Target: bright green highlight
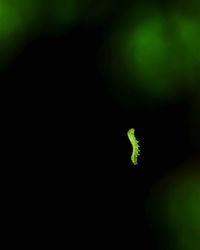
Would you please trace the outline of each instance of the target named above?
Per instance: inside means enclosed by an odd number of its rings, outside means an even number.
[[[119,24],[118,31],[116,31],[112,38],[114,51],[117,55],[114,64],[115,70],[113,70],[114,74],[118,77],[123,84],[122,88],[129,88],[129,92],[136,90],[146,96],[150,97],[154,100],[176,99],[184,93],[186,89],[190,90],[198,85],[200,60],[200,35],[199,31],[200,23],[200,15],[192,15],[186,10],[181,12],[178,8],[171,6],[168,10],[160,9],[154,4],[147,9],[145,5],[140,8],[133,8],[124,20],[123,24]]]
[[[134,77],[134,82],[132,79],[133,84],[137,84],[137,88],[143,92],[153,96],[156,98],[161,99],[176,96],[180,91],[180,87],[176,81],[178,79],[185,73],[185,62],[182,57],[183,52],[179,54],[179,38],[173,36],[174,32],[168,32],[171,28],[173,31],[173,26],[170,28],[168,21],[159,11],[155,9],[144,18],[140,18],[137,22],[132,24],[133,28],[129,28],[127,35],[123,38],[124,42],[124,46],[121,46],[121,50],[124,51],[123,60],[127,62],[128,73],[130,78]]]
[[[135,130],[132,128],[128,130],[127,134],[132,146],[132,151],[131,160],[135,166],[136,165],[138,164],[137,159],[139,155],[140,150],[139,149],[138,141],[136,139],[135,134]]]
[[[134,32],[133,36],[128,45],[130,49],[132,46],[132,51],[130,53],[133,57],[132,63],[137,73],[138,79],[142,81],[144,87],[149,89],[153,87],[154,91],[159,94],[163,94],[163,92],[170,91],[169,88],[168,79],[170,75],[166,67],[169,66],[169,53],[170,55],[169,47],[164,30],[164,22],[162,17],[157,16],[139,25]]]

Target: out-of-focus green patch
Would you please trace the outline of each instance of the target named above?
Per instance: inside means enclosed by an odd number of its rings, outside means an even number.
[[[157,96],[169,94],[173,86],[172,85],[170,70],[169,57],[170,52],[166,34],[165,33],[164,21],[162,16],[156,16],[147,20],[136,27],[133,33],[127,40],[125,48],[127,48],[125,55],[131,57],[131,60],[129,64],[129,70],[134,67],[136,74],[138,80],[141,88]]]
[[[46,33],[50,32],[65,32],[68,27],[76,20],[77,16],[77,0],[48,0],[50,1],[42,0],[9,0],[0,0],[0,65],[0,69],[4,68],[10,61],[11,63],[13,57],[17,54],[24,42],[28,41],[29,37],[32,37],[38,33],[36,32],[42,32]]]
[[[0,38],[1,40],[6,38],[18,32],[23,29],[24,25],[24,21],[22,17],[19,12],[18,5],[17,7],[15,3],[13,7],[13,5],[11,2],[4,0],[0,0]]]
[[[187,168],[183,168],[172,174],[164,179],[157,185],[153,188],[147,207],[148,215],[150,218],[150,225],[154,228],[159,242],[159,239],[166,249],[179,250],[196,250],[200,249],[199,233],[200,227],[200,176],[199,163],[189,164]]]
[[[111,0],[85,0],[83,1],[79,0],[79,4],[78,4],[81,14],[81,24],[87,27],[98,27],[99,24],[102,25],[100,24],[104,25],[104,21],[111,16],[113,15],[111,14],[118,12],[123,4],[121,1]]]
[[[76,0],[60,0],[54,1],[56,0],[52,0],[47,3],[43,5],[43,10],[46,15],[48,28],[50,31],[57,32],[62,32],[67,31],[65,30],[74,24],[78,19],[79,15],[80,15],[78,7],[78,1]]]
[[[175,16],[176,26],[176,31],[179,36],[181,42],[183,46],[183,51],[187,51],[189,57],[194,60],[194,63],[199,62],[200,62],[200,37],[199,28],[200,22],[194,18],[192,17]]]
[[[191,18],[184,13],[180,14],[179,10],[171,6],[168,10],[162,9],[153,4],[144,5],[139,7],[135,6],[131,9],[129,13],[120,24],[116,24],[115,30],[113,33],[108,46],[111,51],[111,57],[107,56],[106,59],[110,60],[109,68],[112,73],[112,77],[122,84],[119,93],[129,93],[134,91],[139,93],[144,97],[155,102],[177,100],[190,91],[194,91],[200,78],[199,67],[200,53],[200,36],[198,30],[200,24],[198,16]],[[127,91],[120,91],[124,88],[127,88]],[[112,86],[114,92],[115,85]]]
[[[104,21],[109,15],[114,10],[118,9],[120,4],[113,0],[84,0],[85,1],[79,0],[54,0],[49,2],[49,3],[46,7],[48,18],[48,25],[50,30],[54,32],[64,32],[68,28],[73,27],[73,25],[80,24],[84,27],[96,27]]]
[[[183,70],[182,74],[186,80],[187,78],[187,84],[188,90],[200,84],[198,84],[200,76],[199,70],[200,64],[200,35],[199,31],[200,23],[200,19],[196,16],[181,16],[181,15],[177,13],[176,15],[175,12],[172,16],[172,20],[174,24],[174,34],[176,35],[179,42],[179,50],[182,55],[183,59],[182,64],[186,63],[185,64],[184,71]]]
[[[28,37],[36,30],[35,26],[40,26],[39,9],[38,0],[28,0],[30,1],[22,0],[9,1],[7,0],[0,0],[0,69],[4,68],[12,59],[12,57],[16,55],[17,52]]]

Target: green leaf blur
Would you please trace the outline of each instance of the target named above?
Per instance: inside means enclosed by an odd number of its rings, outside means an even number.
[[[107,55],[106,60],[110,60],[112,72],[115,80],[119,78],[127,83],[123,83],[122,88],[127,88],[127,92],[133,88],[151,98],[153,96],[154,101],[178,99],[191,89],[198,89],[199,70],[200,64],[200,35],[199,31],[200,23],[200,18],[199,14],[192,14],[186,11],[184,12],[179,8],[175,6],[165,10],[161,8],[152,2],[147,4],[135,5],[130,9],[126,17],[121,21],[117,22],[113,33],[108,43],[108,48],[112,50],[112,55],[115,55],[115,61]],[[124,96],[126,102],[128,96]],[[116,87],[112,86],[113,90]],[[118,94],[121,95],[121,90]]]

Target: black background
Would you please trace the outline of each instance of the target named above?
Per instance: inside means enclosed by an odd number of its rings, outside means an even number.
[[[150,109],[143,99],[143,107],[134,108],[134,116],[132,109],[121,104],[111,96],[108,90],[108,84],[109,78],[103,77],[97,61],[97,56],[104,40],[108,20],[103,26],[91,27],[78,25],[61,35],[42,34],[30,42],[8,67],[1,74],[1,79],[8,87],[8,94],[7,105],[10,111],[10,132],[15,139],[13,147],[16,153],[14,158],[20,167],[15,172],[23,178],[21,189],[25,194],[26,208],[24,212],[33,210],[32,218],[36,223],[37,232],[41,231],[41,239],[47,237],[47,241],[63,242],[68,243],[68,236],[72,241],[74,245],[78,244],[89,247],[111,247],[143,249],[149,248],[156,249],[156,243],[146,216],[145,207],[147,197],[153,185],[171,170],[191,157],[194,146],[190,137],[187,122],[190,106],[190,97],[168,104],[164,104]],[[130,161],[131,147],[127,137],[127,130],[133,126],[136,130],[136,135],[140,145],[141,153],[138,166],[134,166]],[[51,233],[51,240],[48,238]]]

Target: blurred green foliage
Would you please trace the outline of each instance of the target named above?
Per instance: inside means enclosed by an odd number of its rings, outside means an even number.
[[[24,43],[28,38],[28,37],[33,35],[33,33],[36,29],[36,26],[40,23],[39,14],[39,0],[34,1],[32,0],[27,1],[25,0],[0,0],[0,69],[4,67],[8,63],[12,60],[12,59],[24,45]]]
[[[128,97],[128,93],[134,90],[139,92],[155,101],[163,101],[180,98],[188,93],[188,91],[196,91],[199,87],[199,83],[200,75],[199,71],[200,63],[200,35],[199,31],[200,21],[200,14],[193,14],[181,11],[177,5],[164,9],[159,5],[152,1],[147,4],[135,4],[120,21],[116,23],[107,45],[106,51],[113,50],[110,54],[105,56],[105,60],[109,60],[110,68],[114,81],[119,80],[123,86],[120,87],[115,84],[111,85],[114,93],[118,87],[120,97],[121,95],[121,89],[126,88],[124,99],[126,102]]]
[[[97,25],[103,21],[116,6],[113,0],[106,1],[106,0],[97,1],[89,0],[82,1],[78,0],[12,0],[0,0],[0,69],[2,67],[17,54],[24,42],[28,42],[29,36],[33,37],[37,35],[38,31],[40,33],[55,35],[62,35],[75,25],[79,23],[80,25],[93,26]]]
[[[162,239],[161,244],[164,249],[192,250],[196,250],[200,249],[199,233],[200,231],[200,184],[199,180],[200,176],[199,163],[193,163],[181,168],[176,172],[172,173],[167,177],[161,180],[152,190],[147,207],[148,207],[147,212],[158,239]]]
[[[108,0],[97,1],[89,0],[82,1],[78,0],[0,0],[0,68],[2,68],[18,53],[25,43],[34,37],[39,32],[58,34],[67,32],[69,28],[76,24],[83,25],[96,26],[115,12],[117,17],[110,22],[110,28],[106,27],[105,36],[109,37],[107,41],[102,45],[104,53],[100,53],[100,63],[109,75],[108,79],[111,93],[121,101],[127,104],[136,105],[140,102],[144,104],[142,97],[150,104],[156,104],[172,100],[177,100],[190,93],[200,91],[199,83],[200,77],[199,69],[200,65],[200,35],[199,31],[200,21],[200,6],[199,2],[194,0],[190,2],[184,1],[180,4],[177,2],[166,4],[167,8],[163,8],[157,1],[137,1],[129,6],[127,2]],[[123,8],[123,4],[128,6]]]
[[[0,2],[0,35],[1,39],[5,38],[13,34],[14,33],[18,32],[22,29],[25,24],[25,23],[21,15],[20,16],[18,12],[15,7],[14,9],[12,5],[13,4],[9,4],[8,1],[2,0]]]
[[[77,16],[76,10],[77,12],[76,3],[78,1],[72,0],[59,0],[55,1],[51,0],[49,1],[41,0],[0,0],[0,64],[0,68],[6,65],[12,57],[16,55],[20,49],[29,38],[30,37],[36,36],[38,32],[59,32],[67,29],[68,26],[73,23]]]

